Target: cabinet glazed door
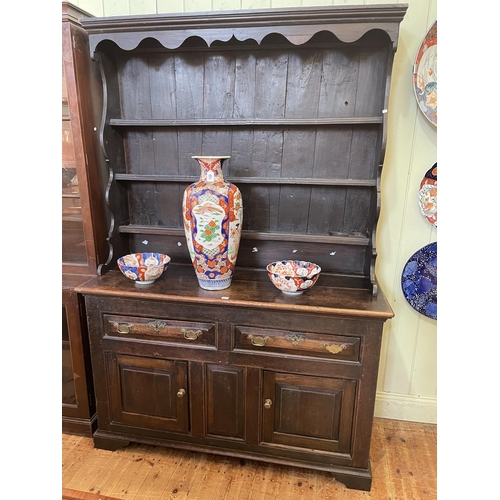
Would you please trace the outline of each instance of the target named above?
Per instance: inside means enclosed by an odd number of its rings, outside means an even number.
[[[65,432],[90,432],[90,418],[95,414],[94,395],[89,373],[90,368],[85,361],[87,354],[86,332],[82,320],[79,296],[74,292],[63,288],[62,295],[62,415],[69,418],[64,425]],[[82,429],[74,430],[78,419],[83,425]]]
[[[109,381],[110,407],[111,423],[121,423],[146,428],[182,432],[189,432],[187,381],[187,363],[182,361],[173,361],[129,356],[112,353],[106,353]]]
[[[349,380],[265,372],[264,377],[263,406],[263,441],[267,443],[334,452],[350,452],[350,445],[356,381]]]

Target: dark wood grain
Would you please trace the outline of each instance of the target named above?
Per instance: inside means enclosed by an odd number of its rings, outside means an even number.
[[[333,287],[321,287],[320,281],[306,293],[299,296],[290,298],[274,287],[264,272],[248,272],[243,274],[241,282],[236,273],[233,284],[227,292],[221,291],[217,292],[200,289],[196,284],[196,278],[191,268],[179,266],[170,266],[166,273],[150,286],[138,286],[119,271],[111,271],[105,275],[97,277],[77,288],[78,293],[107,296],[112,296],[118,293],[123,297],[164,301],[168,300],[198,304],[208,303],[215,300],[225,307],[255,307],[262,309],[311,312],[370,318],[385,320],[394,316],[385,296],[373,297],[365,290],[349,289],[338,290]],[[227,295],[228,299],[220,299]]]
[[[112,353],[106,355],[105,360],[110,383],[110,407],[113,421],[129,425],[137,425],[143,427],[173,430],[179,432],[188,432],[188,404],[187,397],[178,398],[177,394],[180,389],[187,390],[187,363],[180,361],[172,361],[142,358],[135,356],[126,356]],[[150,390],[140,390],[141,386]]]
[[[296,178],[243,177],[225,176],[225,180],[235,183],[244,184],[260,184],[301,185],[324,186],[347,186],[372,187],[376,186],[376,180],[354,179],[322,178],[310,178],[306,177]],[[121,174],[119,173],[115,175],[115,180],[146,182],[185,183],[190,183],[198,181],[199,177],[175,175],[147,174]],[[241,171],[245,172],[249,170],[249,167],[245,167],[245,163],[237,166],[231,166],[231,173],[235,173]],[[234,136],[233,134],[233,148],[234,146]]]
[[[284,445],[328,451],[340,452],[349,450],[354,400],[355,382],[332,379],[309,377],[298,375],[266,373],[264,377],[264,398],[270,399],[275,410],[263,412],[263,441],[280,445]]]
[[[114,119],[110,120],[110,124],[115,127],[196,127],[200,126],[207,127],[234,127],[263,126],[271,127],[282,126],[313,126],[336,125],[356,125],[377,124],[382,123],[382,116],[365,116],[367,117],[327,118],[259,118],[254,119],[242,118],[220,118],[184,119]]]
[[[128,55],[120,54],[118,68],[121,99],[124,103],[121,116],[109,119],[111,127],[121,130],[126,148],[126,174],[122,174],[118,165],[116,179],[126,181],[130,225],[176,229],[182,226],[180,209],[186,183],[197,181],[199,171],[192,154],[219,155],[227,154],[232,157],[225,165],[225,177],[240,185],[244,206],[243,229],[268,235],[290,233],[318,238],[337,233],[358,234],[370,239],[377,216],[377,164],[381,142],[382,107],[388,54],[383,36],[367,35],[365,45],[358,41],[355,46],[340,45],[335,37],[323,31],[297,48],[279,34],[267,36],[255,52],[254,45],[236,40],[222,40],[209,49],[193,41],[170,53],[148,52],[145,47]],[[376,279],[370,271],[374,253],[355,252],[343,259],[320,259],[326,271],[366,274],[374,283]],[[248,254],[240,261],[244,266],[262,265],[262,260]],[[128,238],[129,251],[137,251],[136,238]],[[158,239],[159,247],[169,246],[169,239]],[[300,244],[297,251],[303,254],[311,248]],[[317,258],[319,252],[313,252],[306,260]],[[132,234],[121,224],[119,232]],[[372,103],[371,92],[377,95],[376,104]],[[365,82],[374,80],[375,88]]]
[[[337,296],[345,310],[321,307],[322,297],[341,289],[324,287],[316,297],[272,297],[265,281],[249,272],[241,289],[233,283],[226,299],[220,292],[194,291],[195,278],[188,279],[187,268],[165,289],[160,278],[155,284],[156,293],[127,282],[113,270],[79,289],[86,296],[96,379],[100,426],[95,435],[95,446],[121,446],[129,440],[230,455],[331,471],[339,480],[351,487],[369,489],[371,478],[368,463],[352,469],[352,462],[363,463],[367,447],[361,444],[369,431],[373,398],[358,395],[359,386],[364,391],[374,390],[377,369],[373,364],[377,361],[383,322],[391,312],[381,294],[375,299],[363,289],[356,297],[351,288]],[[139,317],[158,320],[191,324],[194,318],[199,322],[216,321],[218,333],[217,350],[132,337],[110,338],[101,329],[103,311],[113,311],[113,316],[133,323]],[[173,416],[173,400],[166,406],[165,397],[171,397],[185,379],[185,370],[176,367],[186,364],[190,377],[188,391],[182,397],[192,398],[192,433],[184,425],[183,406],[177,401],[177,417]],[[238,331],[244,335],[270,336],[270,350],[257,348],[245,349]],[[346,343],[344,358],[321,357],[318,353],[322,346],[341,346]],[[286,335],[304,336],[303,345],[299,341],[297,349],[273,350],[275,339],[280,346],[288,342]],[[161,395],[145,388],[153,387],[163,388]],[[335,302],[331,295],[323,304]]]
[[[206,394],[208,407],[207,418],[207,434],[214,436],[221,436],[239,439],[243,439],[244,435],[244,409],[245,393],[244,388],[245,372],[244,368],[213,365],[207,363],[206,368]]]
[[[396,46],[399,32],[399,25],[409,5],[405,4],[393,5],[381,5],[321,7],[297,9],[260,9],[220,12],[207,12],[202,16],[187,13],[170,15],[166,14],[156,16],[145,24],[143,16],[118,16],[111,19],[96,19],[84,21],[84,26],[92,36],[91,41],[91,55],[102,40],[113,38],[124,49],[129,50],[137,46],[143,38],[149,37],[153,34],[164,47],[173,49],[179,47],[185,40],[184,30],[196,30],[197,35],[209,45],[216,40],[229,40],[234,36],[243,40],[250,27],[254,39],[260,43],[267,36],[274,33],[282,33],[291,43],[300,44],[310,39],[311,34],[302,29],[302,25],[314,25],[316,33],[326,30],[331,32],[344,42],[355,42],[368,33],[374,26],[384,26],[386,35],[391,44]]]

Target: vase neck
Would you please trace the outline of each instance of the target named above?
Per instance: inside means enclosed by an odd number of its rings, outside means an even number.
[[[201,173],[199,181],[206,182],[224,182],[223,172],[222,171],[222,163],[227,158],[213,157],[196,157],[199,163],[201,168]]]

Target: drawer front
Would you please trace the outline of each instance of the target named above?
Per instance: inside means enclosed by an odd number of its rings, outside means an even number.
[[[199,346],[215,347],[215,325],[207,323],[189,322],[152,318],[112,315],[104,314],[104,335],[108,337],[117,337],[127,339],[142,339],[150,341],[187,344]]]
[[[357,337],[296,332],[295,331],[262,329],[253,327],[235,326],[235,349],[257,351],[269,353],[316,357],[358,362],[360,358],[360,349],[361,339]]]

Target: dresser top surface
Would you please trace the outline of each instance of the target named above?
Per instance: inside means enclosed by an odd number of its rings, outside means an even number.
[[[384,294],[380,290],[377,296],[373,296],[369,290],[358,288],[345,288],[330,286],[327,277],[320,276],[317,283],[309,290],[297,296],[285,295],[272,284],[264,271],[237,270],[230,287],[224,290],[212,291],[201,289],[192,269],[187,266],[170,266],[168,270],[151,285],[138,285],[123,275],[120,271],[112,270],[102,276],[98,276],[77,288],[76,291],[86,295],[113,297],[142,300],[158,300],[168,302],[179,302],[210,306],[219,305],[223,307],[241,307],[270,310],[355,317],[361,319],[377,319],[383,321],[392,318],[394,314]]]

